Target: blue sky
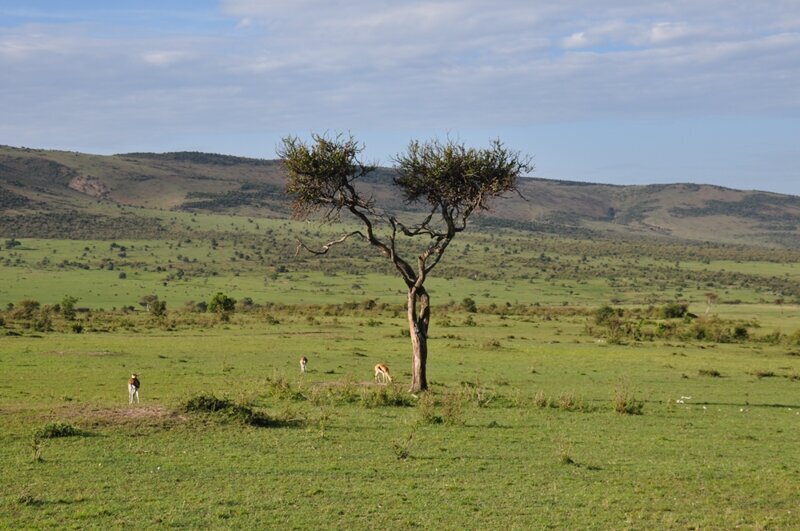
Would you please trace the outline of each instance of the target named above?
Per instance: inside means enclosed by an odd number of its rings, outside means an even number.
[[[450,136],[480,147],[495,137],[534,157],[537,177],[623,184],[690,182],[800,194],[800,3],[794,0],[753,2],[694,0],[638,2],[631,0],[562,0],[553,3],[528,0],[290,0],[144,0],[130,1],[0,0],[0,144],[105,153],[194,150],[272,158],[283,135],[330,131],[349,131],[366,144],[368,158],[386,164],[413,139]]]

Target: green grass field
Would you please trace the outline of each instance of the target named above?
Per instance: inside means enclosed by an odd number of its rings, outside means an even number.
[[[569,241],[510,232],[497,235],[465,234],[429,281],[433,309],[428,370],[431,392],[417,397],[406,394],[411,365],[402,282],[355,244],[329,257],[294,256],[293,236],[311,229],[290,222],[178,214],[182,235],[166,240],[111,241],[22,239],[21,245],[0,252],[0,528],[73,528],[170,527],[339,529],[410,528],[457,529],[666,529],[796,529],[800,516],[800,347],[797,335],[800,311],[790,285],[800,280],[794,263],[775,263],[765,251],[677,247],[666,252],[657,245]],[[186,302],[208,301],[218,291],[256,304],[223,317],[190,309]],[[229,413],[187,411],[187,402],[203,394],[231,400]],[[626,332],[614,335],[596,321],[596,309],[608,303],[618,309]],[[657,316],[660,305],[680,301],[698,318],[665,319]],[[698,323],[725,329],[745,328],[747,334],[717,340],[697,334]],[[166,316],[151,316],[138,302],[150,293],[167,302]],[[141,403],[128,406],[126,380],[133,371],[142,378]],[[373,384],[372,366],[381,361],[391,366],[395,386]],[[54,308],[67,295],[77,297],[78,315],[67,320]],[[41,303],[31,316],[22,315],[25,298]],[[245,410],[268,420],[256,425],[241,415]],[[299,374],[299,356],[309,357],[309,373]],[[718,293],[719,302],[707,307],[706,292]],[[477,312],[464,311],[465,297],[477,303]],[[51,436],[63,424],[77,432]],[[203,225],[195,234],[182,226]]]

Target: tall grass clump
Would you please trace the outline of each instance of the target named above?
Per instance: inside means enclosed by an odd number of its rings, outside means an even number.
[[[417,408],[419,416],[419,422],[423,424],[427,424],[431,425],[436,424],[441,424],[445,421],[442,416],[436,413],[436,400],[434,394],[431,392],[422,393],[417,403]]]
[[[615,390],[613,401],[613,406],[615,411],[620,414],[635,415],[641,415],[644,404],[642,401],[636,399],[634,393],[629,390],[626,385],[620,385]]]
[[[550,400],[542,390],[538,390],[534,396],[533,401],[535,406],[539,408],[547,408],[550,403]]]
[[[465,423],[463,415],[464,411],[464,399],[460,393],[447,393],[442,400],[442,417],[445,424],[452,425],[462,425]]]
[[[405,460],[411,457],[411,447],[413,443],[416,432],[416,426],[412,426],[408,434],[404,437],[393,441],[392,446],[393,451],[398,460]]]
[[[496,396],[494,391],[483,385],[479,380],[475,382],[462,382],[461,391],[461,395],[465,400],[474,404],[479,407],[488,407],[490,403],[494,400]]]
[[[415,400],[413,396],[401,389],[395,384],[390,386],[382,386],[378,388],[362,388],[361,393],[361,405],[367,408],[384,407],[410,407],[415,404]]]

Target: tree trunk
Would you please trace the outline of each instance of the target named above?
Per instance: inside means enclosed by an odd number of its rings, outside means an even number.
[[[413,392],[424,391],[428,389],[426,372],[427,354],[427,341],[430,316],[430,303],[429,296],[423,287],[410,289],[408,295],[408,305],[407,312],[412,349],[412,379],[409,391]]]

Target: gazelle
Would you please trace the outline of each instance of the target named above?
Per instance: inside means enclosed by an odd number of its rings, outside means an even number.
[[[375,379],[376,383],[390,383],[393,381],[391,376],[389,370],[388,366],[384,364],[377,364],[374,369],[375,371]]]
[[[135,401],[138,405],[139,401],[139,392],[140,382],[137,374],[133,373],[128,381],[129,400],[129,404],[131,404]]]
[[[306,372],[308,361],[307,357],[303,356],[299,359],[301,373],[306,373]]]

